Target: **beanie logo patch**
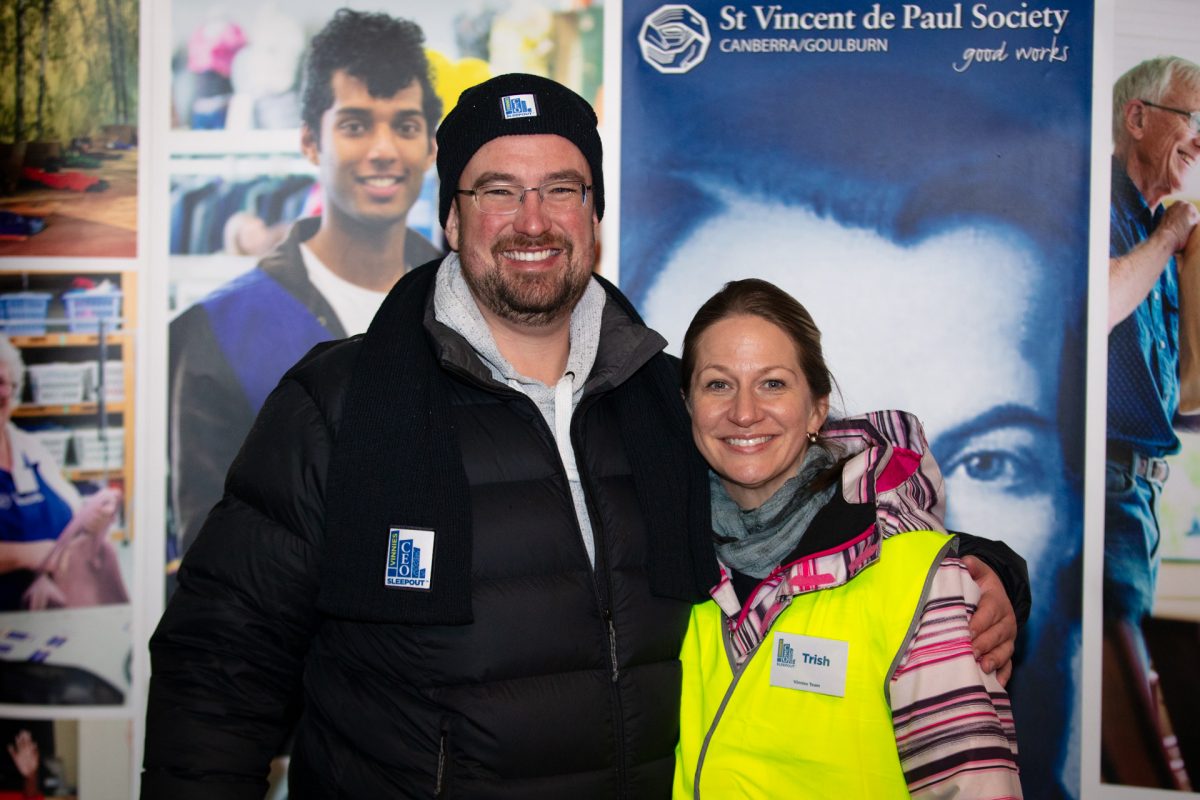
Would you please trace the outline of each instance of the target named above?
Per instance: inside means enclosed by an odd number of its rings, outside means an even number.
[[[506,120],[539,116],[536,100],[533,94],[520,94],[501,97],[503,115]]]

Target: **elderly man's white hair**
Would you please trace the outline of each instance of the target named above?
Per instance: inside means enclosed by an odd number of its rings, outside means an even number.
[[[1124,107],[1131,100],[1139,99],[1155,103],[1161,101],[1177,80],[1194,89],[1200,89],[1200,66],[1186,59],[1176,56],[1161,56],[1141,62],[1124,73],[1115,83],[1113,89],[1113,146],[1120,146],[1127,136],[1124,126]],[[1199,109],[1185,109],[1192,112]]]

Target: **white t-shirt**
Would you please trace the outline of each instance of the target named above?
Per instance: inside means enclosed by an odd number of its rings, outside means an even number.
[[[300,249],[309,280],[331,305],[348,336],[365,332],[379,308],[387,293],[364,288],[345,280],[328,269],[306,244],[301,243]]]

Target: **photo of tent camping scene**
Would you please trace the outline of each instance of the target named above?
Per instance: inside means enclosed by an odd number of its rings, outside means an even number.
[[[136,253],[138,58],[138,0],[8,0],[0,5],[0,256],[134,257]]]

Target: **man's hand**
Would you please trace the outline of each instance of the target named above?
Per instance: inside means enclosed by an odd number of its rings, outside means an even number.
[[[1108,327],[1109,332],[1132,313],[1146,299],[1172,256],[1184,249],[1200,218],[1200,212],[1192,202],[1177,201],[1168,208],[1154,233],[1121,256],[1109,259],[1109,304]]]
[[[1173,203],[1167,208],[1156,232],[1162,231],[1164,235],[1170,235],[1175,243],[1171,250],[1176,253],[1183,251],[1188,242],[1194,228],[1200,221],[1200,211],[1193,203],[1185,201],[1179,201]]]
[[[994,571],[978,558],[968,555],[963,560],[972,578],[979,586],[981,595],[976,611],[972,617],[969,628],[972,639],[972,648],[984,672],[996,671],[998,679],[1002,686],[1007,684],[1012,672],[1012,659],[1018,627],[1014,611],[1001,581]]]

